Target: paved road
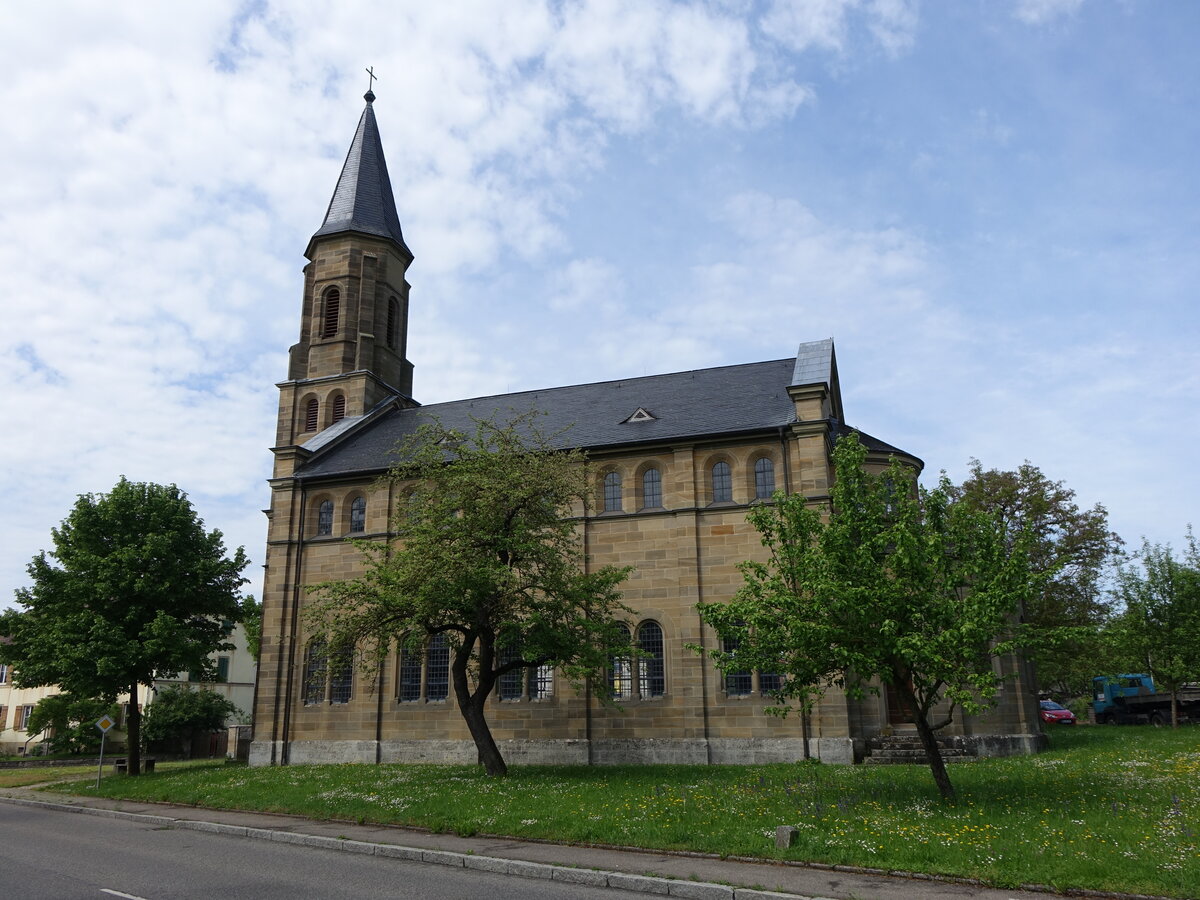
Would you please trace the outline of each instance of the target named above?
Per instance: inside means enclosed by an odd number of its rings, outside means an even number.
[[[483,872],[365,856],[110,819],[0,804],[0,896],[25,900],[108,900],[133,897],[148,900],[228,899],[233,900],[308,900],[312,898],[426,898],[508,900],[606,900],[635,895],[606,889],[545,882]]]

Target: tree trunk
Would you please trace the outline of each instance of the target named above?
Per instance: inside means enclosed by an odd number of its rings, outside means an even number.
[[[803,755],[804,760],[810,760],[809,737],[810,733],[809,722],[809,712],[806,706],[802,705],[800,713],[801,717],[802,731]]]
[[[138,690],[138,682],[134,680],[130,692],[129,711],[126,730],[127,738],[126,754],[127,758],[127,770],[129,775],[134,776],[141,775],[140,728],[141,711],[137,702]]]
[[[1178,688],[1171,691],[1171,724],[1173,729],[1179,728],[1179,711]]]
[[[507,775],[507,766],[491,733],[484,712],[484,704],[494,685],[494,680],[485,683],[481,673],[481,681],[472,697],[466,669],[466,656],[461,665],[457,657],[452,666],[452,673],[457,703],[477,748],[479,762],[489,776],[502,777]]]
[[[943,799],[952,802],[956,802],[956,791],[949,778],[937,739],[925,716],[917,714],[913,718],[935,782]]]

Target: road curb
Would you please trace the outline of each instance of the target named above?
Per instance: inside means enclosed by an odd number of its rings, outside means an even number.
[[[301,846],[484,871],[512,876],[602,887],[689,900],[829,900],[825,898],[789,893],[771,892],[753,888],[741,888],[728,885],[547,864],[467,853],[425,849],[308,834],[130,812],[83,805],[68,804],[14,797],[0,796],[0,801],[15,805],[139,822],[144,824],[293,844]]]

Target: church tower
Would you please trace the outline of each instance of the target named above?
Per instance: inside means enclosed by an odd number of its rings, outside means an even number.
[[[374,94],[369,90],[364,96],[366,103],[323,223],[307,244],[300,340],[290,349],[288,380],[279,385],[281,392],[276,444],[277,450],[306,444],[319,433],[343,420],[360,417],[382,402],[393,399],[411,405],[412,365],[406,358],[409,287],[404,274],[414,259],[403,238],[373,108]]]

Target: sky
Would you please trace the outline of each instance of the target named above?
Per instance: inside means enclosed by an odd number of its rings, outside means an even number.
[[[929,484],[941,469],[961,481],[974,457],[987,468],[1013,469],[1027,459],[1076,491],[1080,506],[1106,505],[1111,527],[1134,547],[1145,538],[1178,544],[1197,515],[1200,481],[1189,462],[1200,439],[1200,359],[1196,285],[1200,283],[1200,4],[1160,0],[516,0],[142,3],[43,0],[8,9],[1,34],[0,259],[11,314],[0,334],[0,497],[0,606],[28,581],[25,568],[82,493],[108,491],[119,478],[179,484],[208,525],[251,556],[249,593],[260,589],[275,414],[289,346],[298,339],[304,248],[323,218],[375,70],[376,113],[406,241],[415,254],[408,339],[421,403],[794,356],[801,341],[835,338],[847,422],[923,458]]]

